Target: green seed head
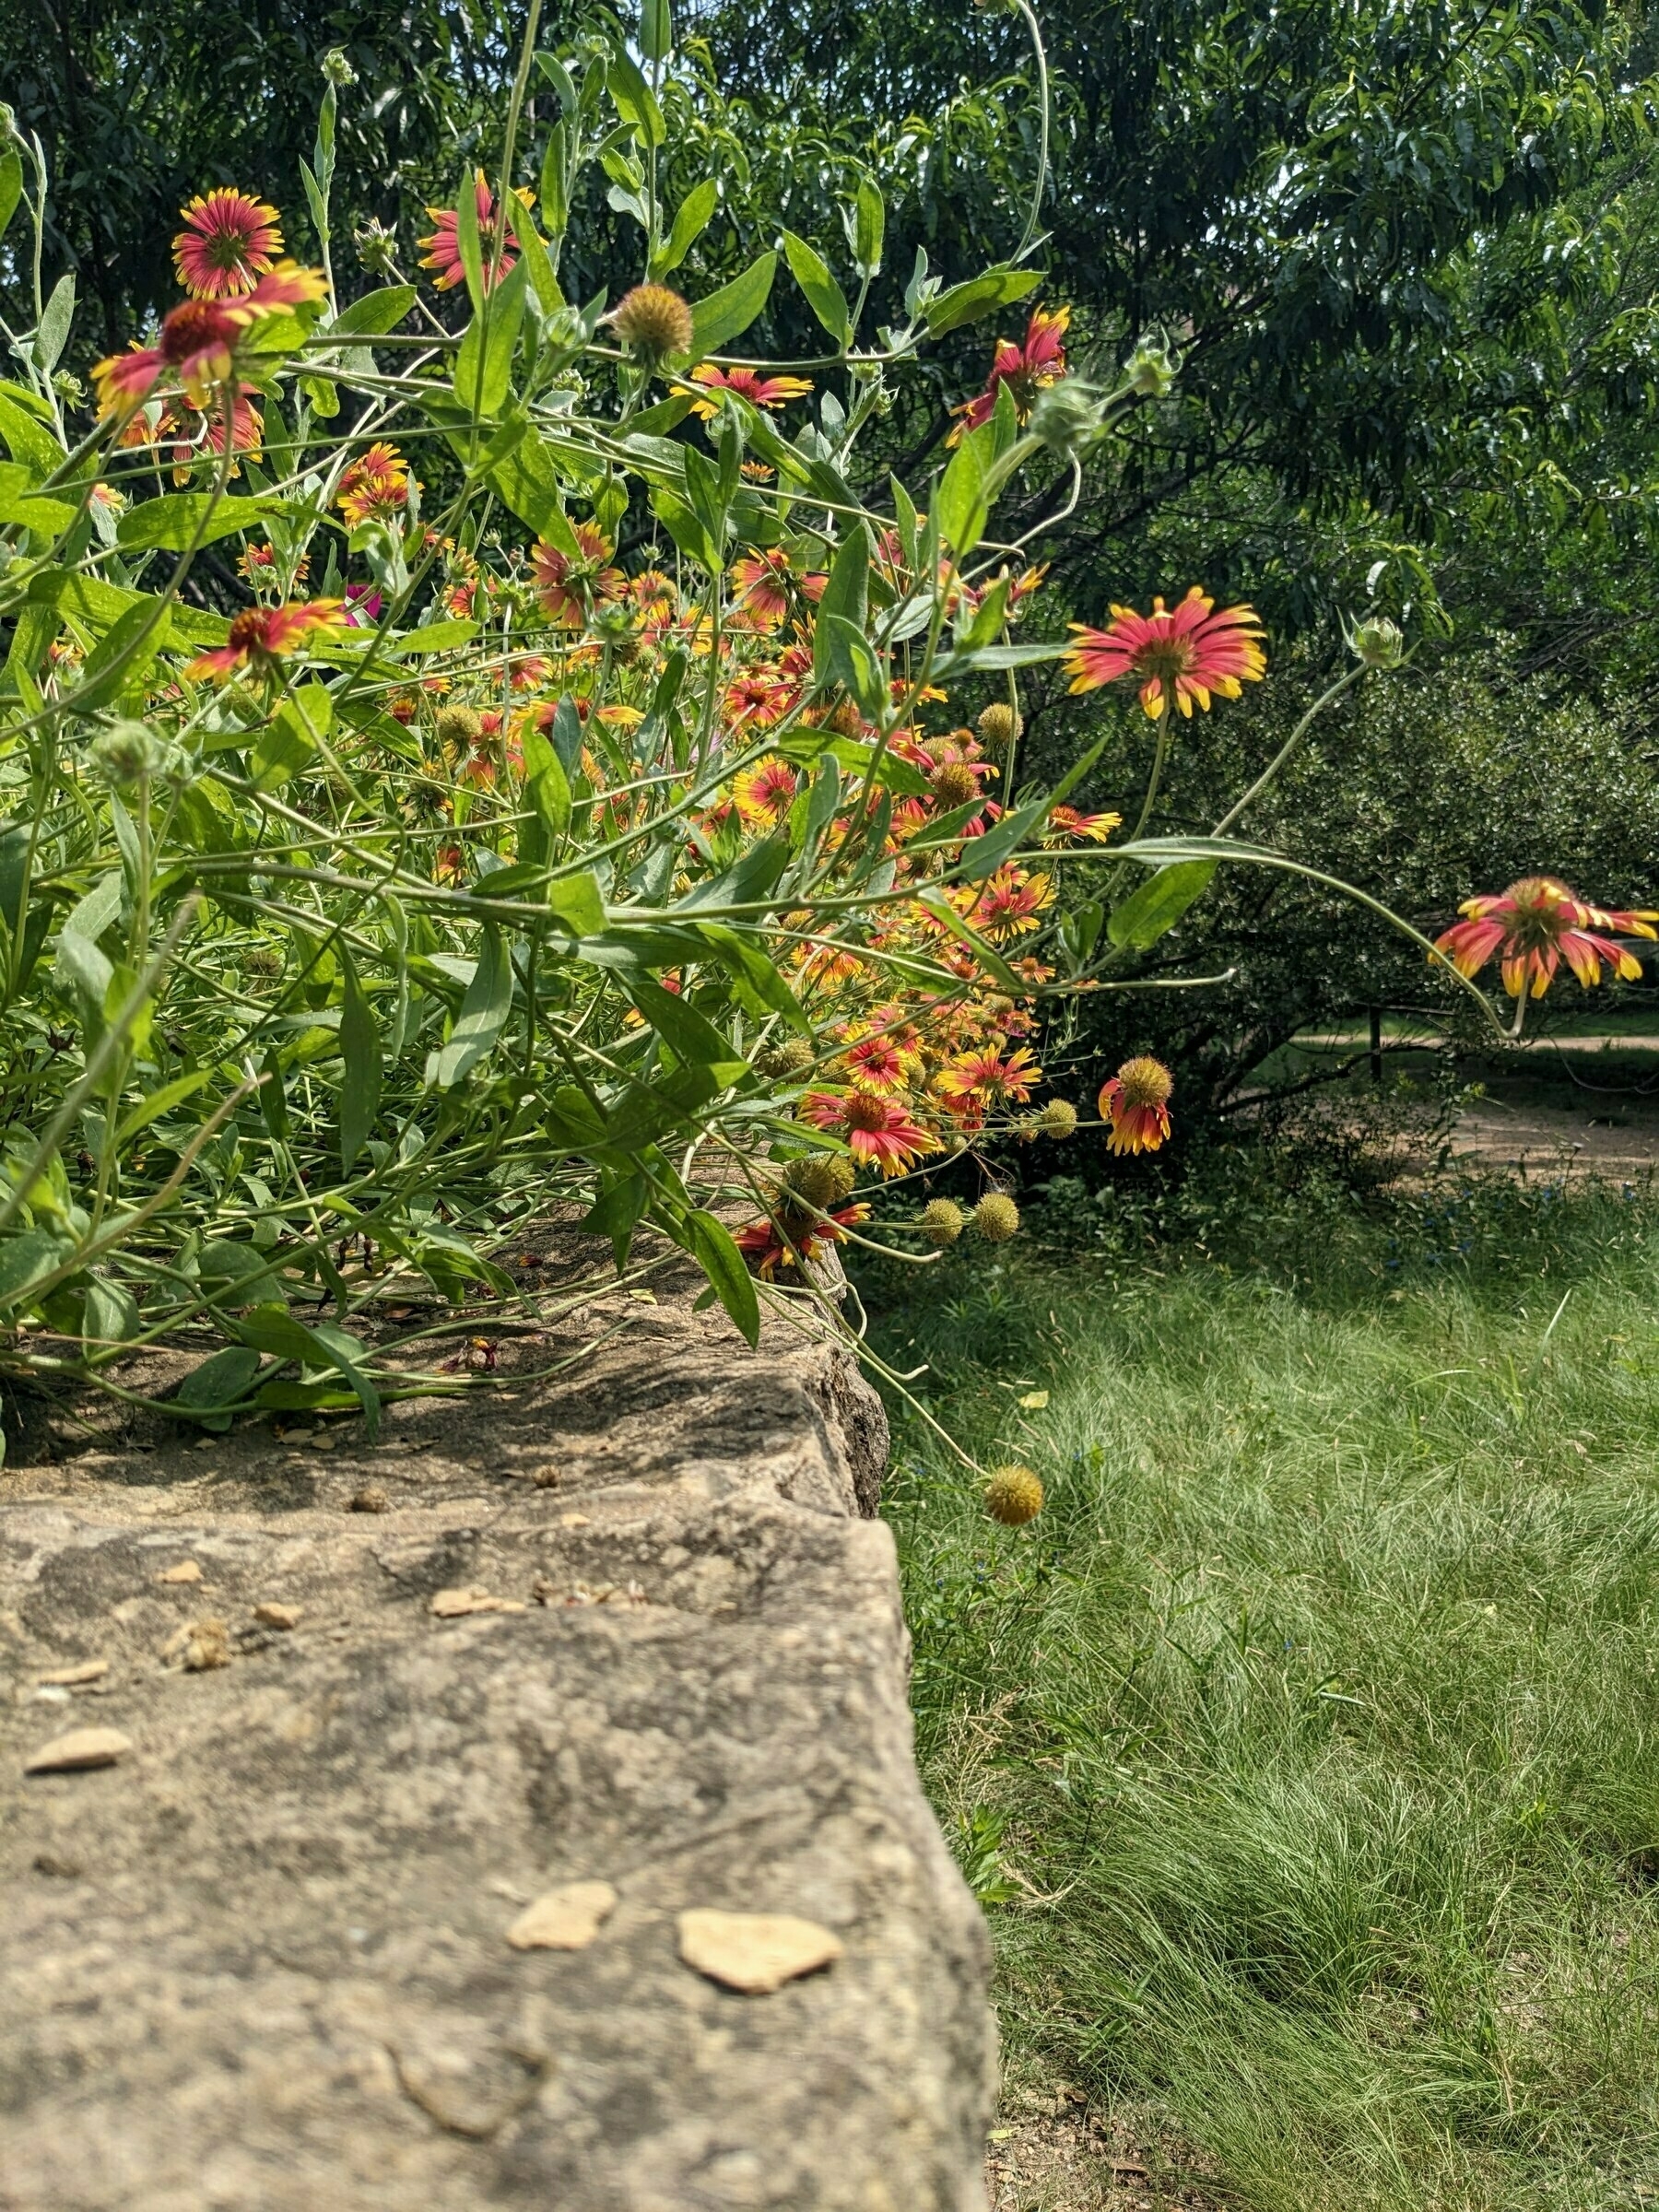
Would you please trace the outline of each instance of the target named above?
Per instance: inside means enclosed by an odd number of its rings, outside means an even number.
[[[1041,1511],[1045,1494],[1041,1479],[1029,1466],[1010,1464],[994,1469],[986,1482],[983,1496],[985,1508],[992,1517],[1006,1525],[1018,1527],[1030,1522]]]
[[[948,1198],[937,1198],[929,1202],[922,1213],[920,1226],[928,1241],[940,1249],[950,1247],[959,1239],[966,1225],[966,1218],[961,1207]]]
[[[973,1211],[972,1220],[975,1232],[986,1242],[1002,1243],[1011,1240],[1018,1230],[1020,1218],[1018,1206],[1005,1193],[993,1192],[982,1197]]]

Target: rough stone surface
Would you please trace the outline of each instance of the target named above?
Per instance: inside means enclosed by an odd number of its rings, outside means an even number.
[[[580,1369],[535,1381],[571,1342],[527,1348],[501,1391],[389,1406],[378,1446],[354,1418],[284,1446],[262,1427],[202,1444],[162,1428],[150,1450],[76,1451],[65,1426],[53,1457],[0,1476],[0,2200],[6,2212],[971,2212],[978,2206],[993,2060],[983,1930],[917,1787],[904,1692],[906,1648],[890,1536],[871,1519],[886,1442],[879,1406],[841,1348],[775,1329],[751,1357],[718,1314],[693,1315],[683,1287],[653,1304],[599,1295],[569,1325],[595,1345]],[[841,1955],[767,1995],[723,1989],[680,1959],[678,1915],[699,1910],[794,1915],[830,1931]],[[549,1890],[602,1881],[618,1900],[585,1948],[513,1947],[507,1932]],[[25,1776],[29,1756],[74,1728],[97,1726],[131,1739],[114,1766]],[[369,1482],[388,1496],[383,1514],[348,1510]],[[488,1609],[433,1609],[451,1592],[477,1593]]]

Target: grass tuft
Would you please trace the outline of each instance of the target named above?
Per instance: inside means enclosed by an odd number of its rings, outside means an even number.
[[[999,2007],[1014,2068],[1062,2074],[1122,2104],[1153,2102],[1250,2212],[1622,2212],[1659,2194],[1659,1211],[1624,1196],[1471,1189],[1448,1203],[1416,1201],[1382,1220],[1279,1215],[1270,1265],[1074,1249],[943,1264],[922,1282],[865,1281],[881,1348],[902,1369],[926,1359],[929,1407],[982,1462],[1026,1461],[1047,1486],[1046,1511],[1023,1532],[989,1521],[974,1477],[896,1402],[896,1471],[887,1510],[900,1540],[916,1655],[913,1698],[925,1776],[997,1936]]]

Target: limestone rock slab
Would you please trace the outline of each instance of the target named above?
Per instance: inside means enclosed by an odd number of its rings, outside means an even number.
[[[7,1468],[0,1499],[0,2212],[975,2212],[993,2067],[983,1928],[917,1786],[905,1696],[907,1649],[891,1540],[873,1512],[886,1444],[880,1407],[841,1347],[772,1327],[755,1356],[682,1288],[651,1308],[594,1301],[592,1357],[574,1372],[466,1398],[390,1406],[378,1445],[355,1422],[283,1444],[262,1428],[197,1447],[182,1431]],[[790,1915],[829,1932],[825,1967],[759,1994],[721,1986],[681,1959],[682,1913]],[[512,1939],[538,1899],[606,1884],[616,1900],[577,1948]],[[25,1772],[43,1745],[88,1729],[128,1744],[113,1764]],[[223,1664],[198,1661],[205,1617],[222,1631]],[[349,1510],[371,1477],[387,1510]]]

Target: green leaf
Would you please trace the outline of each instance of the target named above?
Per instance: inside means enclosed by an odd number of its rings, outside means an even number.
[[[73,319],[76,296],[74,273],[66,273],[58,281],[46,303],[35,338],[33,349],[36,362],[43,375],[50,376],[55,368],[68,338]]]
[[[725,924],[708,923],[699,924],[699,932],[742,986],[747,986],[763,1006],[782,1015],[801,1035],[811,1036],[813,1024],[782,975],[759,945]]]
[[[548,886],[547,902],[554,918],[564,924],[579,938],[588,938],[601,934],[606,922],[605,903],[596,875],[589,868],[572,876],[557,878]]]
[[[694,1209],[685,1218],[693,1254],[735,1324],[752,1348],[759,1343],[759,1310],[755,1283],[732,1236],[713,1215]]]
[[[576,560],[584,557],[565,514],[562,491],[551,451],[540,434],[532,429],[506,458],[492,467],[488,481],[506,504],[540,536]]]
[[[310,1327],[278,1305],[262,1305],[233,1324],[243,1346],[303,1366],[330,1368],[344,1377],[363,1407],[366,1428],[371,1441],[378,1433],[380,1399],[372,1382],[358,1363],[368,1355],[360,1341],[329,1324]]]
[[[65,462],[65,453],[49,429],[9,396],[0,392],[0,432],[13,459],[36,472],[36,481],[53,472]]]
[[[964,437],[947,469],[938,490],[935,508],[943,540],[960,558],[971,552],[982,536],[989,516],[989,503],[985,491],[985,446],[976,430]]]
[[[168,617],[158,600],[146,600],[127,608],[106,632],[86,660],[74,697],[77,710],[86,712],[113,691],[143,688],[168,632]]]
[[[776,252],[762,253],[739,276],[697,303],[693,310],[693,336],[688,359],[694,364],[748,329],[763,311],[770,296],[777,262]]]
[[[885,208],[882,194],[872,179],[865,177],[860,179],[856,193],[854,213],[854,253],[861,276],[873,276],[880,269],[885,229]]]
[[[642,0],[640,48],[646,59],[654,63],[665,60],[672,51],[672,26],[670,0]]]
[[[481,312],[485,299],[481,244],[479,235],[476,181],[470,167],[464,171],[456,200],[457,222],[457,250],[463,267],[467,290],[476,318]]]
[[[1218,864],[1212,860],[1192,860],[1160,867],[1112,912],[1106,928],[1111,943],[1118,947],[1147,949],[1178,922],[1206,888]]]
[[[523,747],[525,794],[547,835],[544,853],[558,845],[568,833],[571,810],[571,796],[568,777],[558,754],[545,734],[532,726],[525,733]]]
[[[417,287],[398,284],[375,290],[358,298],[342,311],[328,331],[330,336],[350,334],[375,335],[390,333],[405,319],[418,298]]]
[[[207,545],[238,532],[254,529],[265,516],[280,511],[283,502],[271,498],[222,498],[206,490],[164,495],[133,506],[119,521],[116,544],[124,551],[156,549],[182,551],[194,543]]]
[[[16,1305],[34,1284],[56,1272],[74,1249],[58,1236],[45,1230],[32,1230],[0,1240],[0,1310]]]
[[[669,238],[659,250],[655,261],[655,274],[660,276],[677,269],[712,218],[718,204],[719,189],[714,178],[704,178],[688,192],[676,214]]]
[[[863,633],[867,629],[870,541],[865,525],[860,521],[849,531],[832,562],[819,606],[818,628],[815,636],[814,681],[821,687],[836,673],[832,665],[834,649],[823,618],[839,616]]]
[[[374,1016],[347,948],[341,945],[344,992],[339,1031],[343,1061],[343,1077],[339,1110],[339,1136],[342,1170],[348,1173],[372,1130],[379,1111],[382,1085],[382,1046]]]
[[[318,751],[317,741],[306,725],[293,699],[288,700],[268,726],[260,733],[252,755],[253,778],[255,790],[263,794],[277,791],[308,765]]]
[[[1024,298],[1043,281],[1041,271],[1006,268],[989,272],[944,291],[922,311],[930,335],[936,338]]]
[[[210,1068],[200,1068],[176,1077],[142,1098],[121,1122],[117,1129],[115,1141],[118,1149],[124,1147],[138,1131],[193,1095],[210,1079],[214,1071]]]
[[[64,498],[53,498],[33,492],[32,488],[38,480],[38,473],[23,464],[12,462],[0,464],[0,523],[20,525],[53,537],[73,526],[79,511],[77,505]]]
[[[623,48],[614,45],[606,57],[606,84],[619,115],[638,131],[651,147],[662,147],[667,135],[662,111],[642,73]]]
[[[782,232],[785,253],[791,270],[818,321],[843,351],[853,335],[852,317],[845,297],[825,261],[807,242],[787,229]]]
[[[184,1377],[175,1394],[175,1403],[195,1414],[202,1427],[223,1434],[230,1426],[230,1409],[246,1397],[260,1371],[262,1360],[260,1351],[240,1345],[227,1347],[206,1359]]]
[[[4,236],[21,196],[23,175],[21,158],[14,144],[0,158],[0,236]]]
[[[565,305],[565,299],[547,247],[528,212],[521,209],[514,225],[514,232],[521,249],[532,288],[544,313],[550,314]]]
[[[464,996],[451,1038],[435,1055],[435,1087],[445,1090],[457,1085],[493,1050],[506,1026],[512,997],[512,972],[498,927],[488,923],[484,925],[482,953]]]
[[[101,1346],[129,1342],[139,1333],[141,1323],[137,1304],[127,1288],[102,1277],[93,1276],[88,1283],[83,1308],[82,1327],[83,1349],[91,1350]]]
[[[455,390],[458,399],[478,418],[498,415],[510,391],[513,355],[523,317],[527,276],[522,259],[498,285],[465,333],[455,363]]]
[[[731,1041],[710,1021],[680,996],[642,976],[630,986],[635,1006],[653,1030],[667,1043],[678,1058],[687,1064],[714,1066],[740,1060]]]
[[[843,616],[818,614],[818,637],[825,639],[830,671],[851,691],[865,719],[875,721],[888,704],[888,683],[883,664],[861,629]]]

